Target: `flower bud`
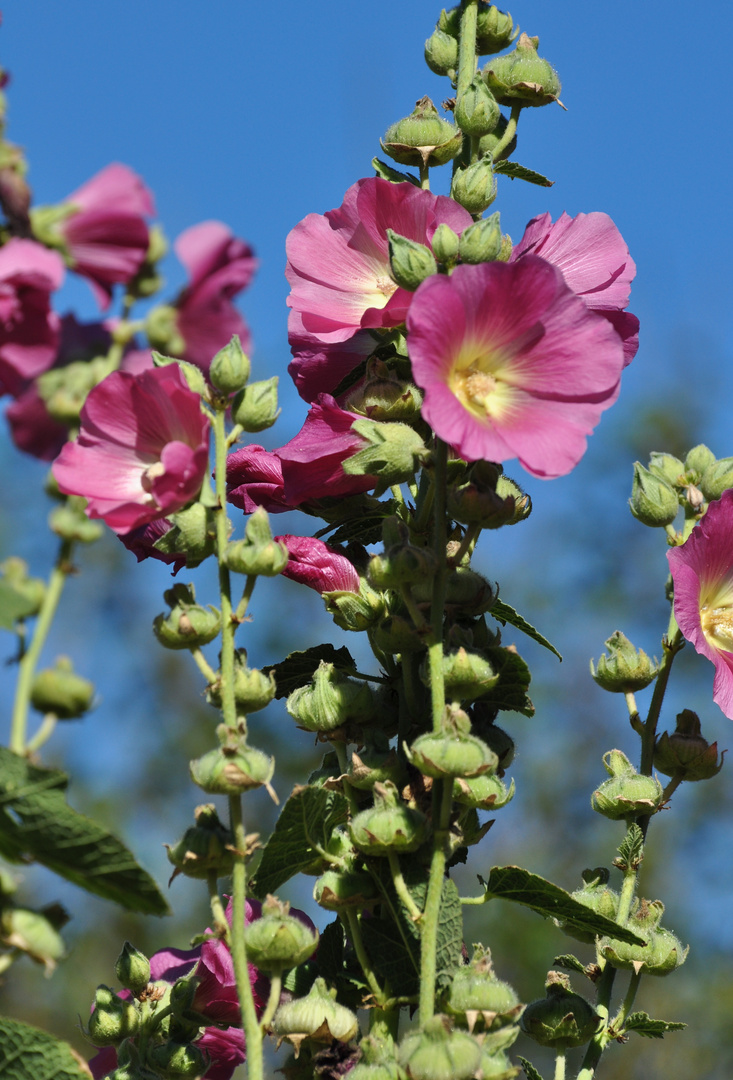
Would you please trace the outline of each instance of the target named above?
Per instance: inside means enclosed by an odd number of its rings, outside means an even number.
[[[494,130],[480,139],[478,148],[479,156],[491,157],[494,162],[507,159],[514,153],[517,147],[517,137],[516,132],[507,145],[497,153],[496,148],[503,139],[508,126],[508,119],[501,113],[498,122]]]
[[[679,501],[676,491],[664,480],[645,468],[637,461],[634,465],[634,474],[632,486],[632,494],[629,504],[633,516],[648,527],[665,527],[673,522],[679,510]]]
[[[424,636],[417,630],[409,619],[399,615],[391,615],[383,618],[374,630],[374,642],[378,649],[385,653],[396,654],[403,654],[423,652],[426,647]]]
[[[152,1046],[147,1053],[149,1063],[156,1069],[157,1074],[167,1078],[197,1078],[202,1076],[207,1069],[208,1059],[201,1049],[194,1045],[171,1041],[163,1044]]]
[[[239,337],[235,334],[228,344],[218,351],[210,363],[209,378],[215,388],[226,394],[234,393],[244,388],[249,378],[251,365],[249,359],[243,351]]]
[[[459,245],[460,258],[463,263],[476,264],[497,260],[501,250],[502,242],[499,211],[486,218],[482,219],[465,229],[461,235]]]
[[[186,649],[197,648],[210,642],[218,636],[221,626],[220,613],[213,607],[204,608],[196,604],[194,586],[178,583],[164,593],[164,598],[171,608],[169,615],[160,614],[154,619],[153,626],[154,632],[162,646],[169,649]]]
[[[711,450],[702,443],[690,450],[685,458],[684,467],[685,472],[693,483],[697,483],[708,468],[715,463],[716,459]]]
[[[289,556],[286,545],[273,539],[267,513],[262,507],[258,507],[250,516],[245,527],[245,536],[243,540],[230,543],[225,551],[225,561],[231,571],[248,575],[273,576],[280,574],[287,564]]]
[[[271,427],[275,422],[281,411],[278,407],[278,375],[266,380],[249,383],[235,395],[232,404],[232,418],[234,423],[242,427],[245,432],[256,433]]]
[[[211,750],[198,759],[190,762],[189,769],[192,780],[208,794],[238,795],[261,786],[269,787],[274,771],[275,763],[274,758],[261,751],[246,744],[243,738],[229,728],[224,735],[221,730],[227,725],[220,725],[219,732],[224,741],[218,749]]]
[[[479,574],[467,567],[458,567],[448,572],[446,580],[446,610],[460,612],[463,617],[480,615],[490,610],[496,598],[496,590]],[[417,583],[413,586],[414,599],[419,603],[430,604],[432,599],[432,581]]]
[[[650,454],[649,471],[665,481],[672,487],[682,488],[686,485],[685,475],[685,466],[680,459],[671,454],[656,452]]]
[[[367,723],[375,716],[376,700],[373,692],[366,681],[351,678],[333,664],[321,661],[309,685],[297,688],[288,697],[285,708],[301,727],[311,731],[331,732],[347,723]]]
[[[336,625],[345,630],[359,632],[369,629],[381,620],[385,613],[385,602],[382,594],[376,591],[362,578],[358,594],[346,591],[327,592],[322,594],[327,611],[333,618]]]
[[[456,69],[458,61],[458,44],[457,39],[437,27],[430,38],[426,40],[424,54],[427,65],[436,75],[447,75]]]
[[[733,487],[733,458],[729,457],[714,461],[705,468],[700,481],[700,489],[706,500],[710,501],[719,499],[723,492]]]
[[[532,504],[529,495],[525,494],[516,482],[503,474],[497,479],[496,492],[501,497],[513,496],[514,500],[514,513],[511,519],[506,522],[507,525],[513,525],[529,517],[532,510]]]
[[[405,766],[395,749],[389,747],[385,738],[382,746],[369,746],[360,755],[353,751],[348,771],[348,777],[350,785],[358,790],[371,790],[375,783],[384,783],[389,780],[397,786],[401,785],[406,778]]]
[[[470,1030],[494,1030],[516,1022],[523,1009],[515,991],[508,983],[498,979],[493,970],[489,951],[477,945],[470,965],[460,967],[454,975],[445,1010],[461,1024],[467,1023]]]
[[[247,714],[261,710],[271,702],[276,692],[276,680],[272,673],[248,668],[246,663],[247,655],[245,650],[237,650],[235,658],[234,673],[234,696],[237,707],[242,713]],[[219,709],[222,703],[222,689],[221,672],[219,672],[216,681],[207,687],[207,701]]]
[[[513,778],[508,789],[500,777],[490,772],[472,778],[456,777],[453,784],[453,797],[455,801],[463,805],[491,812],[501,809],[513,799],[515,791],[515,784]]]
[[[497,191],[496,179],[493,172],[492,159],[488,157],[483,157],[470,165],[456,169],[451,186],[451,197],[473,215],[480,214],[489,207],[496,197]]]
[[[592,808],[604,816],[615,820],[654,813],[662,806],[663,792],[661,784],[656,778],[638,773],[624,753],[619,750],[611,750],[603,756],[604,765],[611,778],[603,783],[592,795],[591,802]]]
[[[114,368],[114,363],[105,357],[96,357],[91,360],[75,361],[58,368],[54,368],[40,375],[36,381],[38,393],[43,401],[50,416],[59,423],[71,427],[78,426],[80,413],[90,391],[104,379]]]
[[[346,1043],[358,1034],[358,1022],[354,1013],[336,1002],[337,989],[329,990],[324,979],[320,977],[315,980],[308,996],[281,1004],[276,1013],[273,1022],[274,1033],[281,1041],[286,1038],[296,1047],[296,1054],[305,1038],[321,1043],[331,1043],[334,1039]]]
[[[62,539],[82,543],[93,543],[100,539],[104,532],[104,527],[101,522],[87,518],[83,511],[83,506],[87,504],[83,498],[71,498],[64,504],[53,509],[48,518],[49,528]]]
[[[496,685],[500,677],[487,660],[478,654],[469,652],[464,648],[460,648],[455,652],[444,654],[442,662],[443,668],[446,699],[451,701],[470,702],[483,696]]]
[[[35,676],[31,688],[30,700],[33,707],[43,713],[54,713],[59,720],[77,719],[92,707],[95,691],[94,683],[74,673],[71,660],[67,657],[57,657],[54,668],[43,669]]]
[[[596,670],[591,659],[590,666],[591,675],[598,685],[609,692],[632,693],[642,689],[649,685],[656,677],[658,669],[643,650],[637,650],[621,631],[616,631],[605,643],[609,656],[601,655]]]
[[[416,851],[426,837],[426,818],[420,811],[405,806],[399,799],[396,787],[390,782],[374,785],[374,807],[360,812],[352,820],[349,827],[351,839],[355,846],[365,854],[377,856],[385,855],[390,851],[406,853]]]
[[[147,987],[150,980],[150,963],[147,957],[133,946],[126,940],[115,964],[115,974],[117,979],[122,987],[129,990],[135,997],[139,996]]]
[[[407,544],[401,548],[394,548],[382,555],[376,555],[369,561],[367,572],[370,583],[377,589],[382,591],[390,589],[399,590],[401,586],[434,577],[436,569],[436,560],[433,552],[429,549]]]
[[[313,897],[319,905],[327,910],[340,911],[348,907],[357,907],[361,909],[373,905],[380,898],[370,874],[347,869],[340,871],[329,869],[320,876],[314,886]]]
[[[233,837],[231,832],[220,820],[213,804],[205,804],[197,807],[194,814],[196,824],[186,830],[182,838],[173,847],[166,845],[168,859],[176,868],[176,873],[182,873],[189,877],[201,879],[214,872],[219,877],[227,876],[231,871],[233,860]]]
[[[9,557],[0,564],[0,585],[4,614],[8,614],[12,620],[29,618],[38,614],[46,593],[46,587],[43,579],[28,577],[28,564],[19,557]]]
[[[439,734],[425,733],[417,738],[409,749],[408,756],[410,763],[422,773],[435,778],[454,777],[473,777],[495,771],[498,765],[498,758],[477,736],[462,734]]]
[[[395,281],[400,287],[412,292],[416,290],[425,279],[437,272],[437,264],[432,252],[427,246],[400,235],[388,227],[387,232],[389,253],[390,271]]]
[[[464,134],[474,137],[480,137],[493,131],[497,125],[500,114],[499,106],[481,75],[477,73],[457,101],[454,113],[455,122]]]
[[[584,886],[571,894],[574,899],[598,914],[615,921],[618,911],[619,897],[618,893],[608,887],[609,872],[604,866],[590,870],[585,870],[582,875],[584,882]],[[562,919],[556,919],[556,924],[567,934],[575,939],[588,943],[594,943],[596,935],[591,932],[580,930],[569,924],[564,923]]]
[[[245,939],[248,961],[267,974],[279,974],[305,962],[317,948],[319,937],[317,930],[312,929],[299,919],[291,915],[289,903],[282,904],[273,897],[268,897],[262,907],[262,917],[251,922],[245,929]]]
[[[590,1040],[598,1028],[601,1018],[584,998],[572,992],[568,976],[557,972],[549,972],[546,985],[547,997],[528,1004],[519,1023],[522,1030],[541,1045],[561,1050],[582,1045]]]
[[[499,104],[512,106],[519,103],[523,106],[542,106],[557,100],[561,87],[557,73],[551,65],[536,54],[539,40],[522,33],[513,52],[489,61],[483,70],[483,76]]]
[[[724,750],[718,762],[717,741],[711,745],[702,735],[699,717],[690,710],[683,710],[677,717],[676,729],[671,735],[666,732],[657,737],[654,753],[654,766],[663,774],[672,777],[680,777],[687,782],[708,779],[717,774],[723,766]]]
[[[515,39],[519,31],[514,31],[511,15],[503,12],[485,0],[479,0],[477,16],[476,50],[478,55],[488,55],[502,51]],[[438,23],[439,28],[457,39],[460,34],[460,25],[461,7],[455,7],[441,13]]]
[[[646,941],[646,945],[634,945],[609,937],[601,938],[598,944],[599,954],[620,969],[632,969],[636,972],[661,977],[667,975],[683,964],[689,951],[689,947],[683,947],[677,936],[659,925],[665,906],[659,901],[651,903],[642,899],[626,924],[628,928]]]
[[[150,344],[151,348],[163,354],[174,356],[179,356],[184,354],[186,350],[185,340],[178,329],[178,311],[173,305],[157,305],[149,311],[145,321],[145,334]]]
[[[467,1032],[453,1029],[447,1016],[436,1015],[420,1029],[408,1032],[400,1042],[399,1061],[411,1080],[467,1080],[475,1074],[481,1058],[481,1051],[478,1043]]]
[[[155,541],[154,548],[165,553],[178,555],[185,554],[187,567],[191,568],[196,566],[215,551],[215,528],[212,511],[199,501],[170,516],[172,527]]]
[[[418,101],[412,114],[389,127],[381,143],[383,150],[397,162],[405,165],[430,166],[442,165],[457,155],[462,148],[463,134],[455,125],[441,118],[432,101],[426,96]]]
[[[343,471],[348,475],[367,475],[380,477],[374,493],[378,497],[391,486],[412,480],[422,461],[427,458],[428,452],[420,435],[405,423],[380,423],[363,417],[354,421],[351,430],[366,440],[367,445],[342,462]]]
[[[86,1035],[95,1046],[102,1047],[115,1045],[136,1032],[139,1025],[139,1016],[136,1006],[132,1001],[123,999],[106,986],[101,984],[95,993],[94,1010],[90,1017]]]
[[[447,223],[443,222],[438,226],[433,235],[432,242],[432,249],[435,257],[440,263],[449,264],[454,263],[458,255],[460,242],[459,236],[453,231]]]
[[[346,399],[345,406],[349,411],[376,421],[403,421],[409,423],[419,419],[424,393],[414,384],[395,375],[382,360],[373,357],[368,360],[365,379]]]

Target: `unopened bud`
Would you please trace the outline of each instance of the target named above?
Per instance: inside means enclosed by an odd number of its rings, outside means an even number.
[[[656,452],[651,452],[648,470],[665,481],[672,487],[684,487],[686,483],[684,463],[678,458],[671,454]]]
[[[390,487],[413,479],[422,461],[426,459],[428,452],[422,438],[415,430],[403,423],[381,423],[365,418],[354,420],[351,430],[366,440],[367,445],[342,462],[343,471],[348,475],[360,475],[377,476],[379,480],[374,492],[377,497]]]
[[[654,752],[654,765],[663,774],[672,777],[679,777],[686,781],[697,781],[711,778],[719,772],[723,765],[725,750],[718,761],[717,741],[710,745],[702,735],[699,717],[690,710],[683,710],[677,717],[676,730],[671,734],[664,732],[657,739]]]
[[[275,422],[281,411],[278,407],[278,375],[267,380],[250,383],[237,393],[232,404],[232,420],[249,433],[256,433],[271,427]]]
[[[557,972],[550,972],[546,986],[547,997],[528,1004],[519,1022],[522,1030],[541,1045],[563,1050],[567,1048],[580,1046],[589,1041],[598,1029],[600,1017],[585,999],[571,991],[568,977]]]
[[[288,697],[286,707],[290,715],[306,730],[329,732],[348,723],[366,723],[374,717],[376,705],[374,693],[366,682],[349,677],[331,663],[321,661],[309,685],[295,689]]]
[[[443,222],[438,226],[433,235],[432,242],[432,249],[435,257],[440,263],[449,264],[455,261],[458,255],[460,239],[447,223]]]
[[[632,969],[638,974],[647,974],[661,977],[670,973],[683,964],[689,951],[689,946],[684,948],[676,935],[660,926],[660,922],[665,907],[659,900],[652,903],[642,899],[637,908],[631,915],[626,924],[630,930],[645,940],[646,945],[635,945],[609,937],[601,938],[598,944],[599,954],[617,968]]]
[[[357,907],[362,909],[377,902],[380,898],[370,874],[351,870],[338,871],[334,870],[326,870],[315,883],[313,894],[315,901],[326,910],[339,911],[349,907]]]
[[[507,159],[514,153],[517,147],[517,137],[516,132],[507,144],[497,153],[497,145],[503,141],[508,125],[507,119],[502,113],[494,130],[481,138],[478,147],[479,155],[490,157],[494,162]]]
[[[482,71],[488,86],[500,104],[513,106],[520,102],[522,106],[542,106],[558,100],[561,86],[557,73],[550,63],[537,55],[538,40],[522,32],[514,52],[490,60]]]
[[[91,1014],[86,1034],[94,1045],[100,1047],[116,1045],[137,1031],[139,1024],[139,1016],[136,1006],[132,1001],[121,998],[107,986],[101,985],[97,988],[94,1004],[94,1010]]]
[[[218,729],[222,745],[217,749],[211,750],[198,759],[190,762],[189,770],[193,781],[208,794],[238,795],[261,786],[268,786],[274,772],[275,760],[262,751],[247,745],[244,736],[222,724]]]
[[[318,932],[290,913],[289,903],[282,904],[273,897],[268,897],[262,907],[262,917],[251,922],[245,929],[245,939],[248,961],[267,974],[278,974],[291,969],[306,961],[317,948],[319,937]]]
[[[609,872],[604,866],[590,870],[585,870],[582,875],[584,882],[584,886],[571,894],[573,898],[594,912],[615,922],[618,910],[619,898],[618,893],[608,887]],[[559,918],[556,922],[565,933],[578,940],[588,943],[594,943],[596,935],[591,932],[579,929],[571,923],[566,923]]]
[[[456,69],[458,61],[458,43],[456,38],[437,28],[431,36],[425,43],[425,59],[430,70],[439,75],[447,75]]]
[[[358,594],[346,591],[335,591],[322,594],[326,608],[333,618],[336,625],[345,630],[359,632],[370,628],[380,622],[385,612],[385,601],[383,595],[374,590],[362,577]]]
[[[462,805],[491,812],[501,809],[513,799],[515,791],[515,784],[513,778],[508,788],[500,777],[491,772],[470,778],[456,777],[453,783],[453,799]]]
[[[359,1029],[355,1013],[336,1002],[336,988],[329,990],[323,978],[318,977],[307,996],[281,1004],[273,1020],[273,1029],[276,1036],[289,1039],[298,1050],[303,1040],[311,1039],[317,1042],[330,1044],[334,1039],[340,1042],[347,1042],[356,1036]]]
[[[387,154],[402,165],[433,166],[445,164],[460,152],[463,142],[463,134],[455,125],[441,118],[433,103],[427,96],[419,100],[412,114],[389,127],[381,143],[382,147]]]
[[[194,1045],[170,1041],[165,1043],[151,1047],[148,1051],[148,1060],[158,1074],[171,1080],[175,1078],[197,1078],[202,1076],[209,1063],[207,1058],[201,1049]]]
[[[693,483],[697,483],[708,468],[716,462],[715,456],[709,448],[703,444],[700,444],[689,451],[685,459],[684,466],[685,472]]]
[[[677,493],[665,480],[646,469],[638,461],[634,465],[634,473],[631,498],[629,503],[632,514],[641,522],[650,527],[665,527],[673,523],[679,509],[679,503]]]
[[[609,655],[600,656],[596,670],[591,659],[590,666],[591,675],[598,685],[609,692],[632,693],[647,687],[656,677],[659,669],[642,649],[637,650],[621,631],[616,631],[605,643]]]
[[[651,815],[659,809],[663,800],[663,790],[659,781],[654,777],[638,773],[624,753],[619,750],[613,750],[606,753],[603,758],[604,765],[610,776],[592,795],[591,804],[594,810],[607,817],[615,820],[633,817],[643,814]]]
[[[83,511],[85,500],[81,498],[73,498],[68,500],[66,504],[56,507],[49,515],[48,521],[50,529],[62,539],[81,543],[93,543],[100,539],[104,532],[104,526],[100,521],[90,520]]]
[[[263,507],[259,507],[250,515],[245,528],[245,536],[243,540],[231,542],[227,547],[225,554],[225,560],[229,570],[246,575],[277,576],[286,566],[289,558],[286,545],[282,542],[274,540],[271,530],[267,513]]]
[[[468,166],[458,168],[454,175],[451,187],[451,197],[473,215],[480,214],[489,207],[496,197],[497,189],[496,179],[493,172],[492,161],[491,157],[484,157]]]
[[[410,763],[424,774],[435,778],[456,777],[474,777],[486,773],[495,772],[498,766],[497,756],[477,737],[469,734],[459,735],[425,733],[417,738],[410,747],[408,756]]]
[[[216,353],[210,365],[209,376],[212,385],[225,394],[231,394],[243,389],[249,378],[250,372],[250,360],[243,351],[239,337],[235,334],[228,344]]]
[[[35,676],[31,688],[31,705],[41,713],[54,713],[59,720],[69,720],[79,718],[92,707],[95,691],[94,684],[78,675],[74,672],[71,660],[67,657],[58,657],[54,667],[42,670]]]
[[[197,648],[210,642],[218,636],[221,626],[220,613],[211,606],[205,608],[195,603],[195,594],[193,585],[178,583],[171,589],[165,591],[164,598],[171,608],[168,617],[161,613],[154,620],[153,627],[155,635],[163,646],[170,649],[186,649]]]
[[[723,492],[733,487],[733,458],[729,457],[714,461],[707,466],[701,477],[699,486],[705,498],[710,501],[719,499]]]
[[[150,980],[150,962],[144,954],[126,941],[120,954],[115,964],[115,974],[117,979],[122,987],[129,990],[135,997],[139,996],[147,987]]]
[[[481,220],[468,227],[460,236],[459,252],[462,263],[477,264],[496,260],[501,252],[502,238],[499,211]]]
[[[415,291],[424,280],[437,272],[437,265],[433,254],[427,246],[400,235],[391,229],[387,229],[390,269],[393,278],[399,286],[409,291]]]
[[[481,1050],[477,1041],[465,1031],[453,1028],[447,1016],[436,1015],[421,1028],[407,1033],[400,1043],[399,1060],[411,1080],[467,1080],[475,1075],[481,1058]]]
[[[176,868],[177,872],[193,878],[205,878],[214,872],[219,878],[230,874],[233,860],[233,837],[231,832],[220,820],[213,804],[205,804],[196,808],[194,813],[196,824],[188,829],[180,840],[173,846],[166,845],[168,859]]]
[[[426,818],[420,811],[409,808],[400,801],[395,785],[390,782],[384,784],[376,784],[374,788],[374,807],[360,812],[352,820],[349,827],[351,840],[358,849],[366,854],[378,856],[385,855],[390,851],[407,853],[417,850],[426,837]]]
[[[500,114],[499,105],[480,74],[477,73],[467,88],[458,98],[454,113],[455,120],[459,128],[467,135],[474,137],[479,137],[489,133],[497,126]]]

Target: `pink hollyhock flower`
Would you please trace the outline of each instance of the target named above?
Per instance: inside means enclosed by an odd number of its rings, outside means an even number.
[[[176,325],[185,345],[181,357],[207,372],[212,358],[236,333],[239,337],[245,353],[251,352],[251,336],[245,321],[232,303],[233,298],[250,284],[257,267],[257,262],[249,245],[235,237],[227,226],[217,221],[207,221],[185,230],[174,243],[176,253],[188,272],[190,280],[176,302]]]
[[[293,508],[292,504],[286,501],[283,491],[282,463],[277,454],[266,450],[260,445],[252,444],[230,454],[227,460],[227,497],[229,502],[243,510],[248,515],[261,506],[269,512],[279,513]]]
[[[306,585],[320,593],[339,591],[359,593],[359,576],[353,564],[345,557],[318,539],[291,535],[282,535],[274,538],[276,542],[283,542],[288,549],[289,560],[282,576]]]
[[[727,717],[733,720],[733,490],[724,491],[719,501],[711,502],[702,520],[697,524],[684,544],[671,549],[667,554],[674,585],[674,614],[681,632],[697,651],[712,661],[716,669],[713,687],[713,698]]]
[[[639,319],[624,310],[629,301],[630,286],[636,272],[636,266],[619,231],[610,217],[606,213],[592,212],[571,217],[564,212],[553,225],[548,212],[531,220],[522,238],[512,252],[510,261],[515,261],[530,253],[541,257],[560,269],[569,287],[594,311],[608,319],[623,341],[626,365],[632,360],[638,348]]]
[[[201,412],[199,396],[190,390],[178,366],[174,364],[136,375],[115,371],[90,392],[81,414],[81,429],[76,442],[66,444],[52,470],[62,492],[84,496],[88,500],[87,513],[92,518],[103,518],[116,533],[125,533],[181,509],[199,493],[208,465],[208,422]]]
[[[156,541],[171,530],[171,524],[166,518],[159,518],[145,525],[139,527],[119,536],[120,540],[126,548],[134,554],[138,562],[151,558],[173,566],[172,574],[176,574],[187,564],[187,555],[182,552],[169,553],[161,551],[154,546]]]
[[[139,271],[147,255],[149,244],[149,233],[145,218],[155,214],[152,196],[139,176],[125,164],[113,163],[103,169],[63,201],[70,212],[54,226],[68,247],[70,266],[78,273],[88,278],[100,307],[108,308],[112,295],[112,285],[118,283],[127,284]]]
[[[50,309],[50,293],[61,286],[64,275],[64,265],[59,255],[30,240],[11,238],[0,250],[0,394],[9,393],[15,396],[22,392],[30,380],[51,366],[56,355],[59,338],[59,319]]]
[[[355,495],[374,488],[378,478],[370,476],[354,476],[344,473],[341,463],[369,444],[364,438],[351,430],[351,426],[358,417],[354,414],[341,409],[330,395],[322,394],[310,408],[301,431],[283,447],[275,451],[282,464],[283,492],[285,500],[292,506],[327,497]]]
[[[527,255],[515,262],[458,266],[451,276],[435,275],[425,280],[416,292],[408,316],[408,348],[415,380],[426,392],[422,412],[437,434],[469,462],[482,459],[499,462],[517,457],[524,468],[538,477],[551,478],[568,473],[579,461],[601,413],[616,400],[624,358],[621,340],[609,322],[588,309],[566,284],[559,270],[536,256]]]
[[[398,287],[390,274],[387,229],[420,243],[429,244],[438,225],[445,222],[459,235],[473,220],[466,210],[449,198],[435,195],[407,183],[394,184],[379,178],[361,179],[348,190],[341,207],[321,215],[311,213],[291,231],[286,242],[287,257],[286,277],[291,287],[289,329],[291,339],[308,339],[321,342],[344,342],[362,328],[386,328],[398,326],[404,322],[413,294]]]
[[[301,397],[309,403],[315,401],[320,393],[332,394],[345,377],[372,354],[378,344],[370,331],[360,330],[345,342],[323,343],[291,337],[293,359],[287,369]]]

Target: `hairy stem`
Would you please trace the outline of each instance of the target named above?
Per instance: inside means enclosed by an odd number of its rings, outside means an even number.
[[[434,822],[433,847],[425,906],[422,920],[419,1022],[422,1027],[434,1016],[435,986],[437,970],[437,940],[441,898],[446,862],[448,834],[452,804],[452,783],[451,778],[434,782],[434,806],[437,811]]]

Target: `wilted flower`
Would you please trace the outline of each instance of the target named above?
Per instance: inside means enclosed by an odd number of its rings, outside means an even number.
[[[51,366],[55,357],[59,338],[59,319],[50,309],[50,293],[61,286],[64,275],[63,262],[57,254],[30,240],[11,238],[0,250],[0,394],[9,393],[15,396],[24,390],[30,380]]]
[[[306,585],[321,593],[338,591],[359,593],[359,576],[354,566],[348,559],[320,540],[314,538],[283,535],[274,538],[276,542],[281,542],[286,545],[290,560],[281,575]]]

